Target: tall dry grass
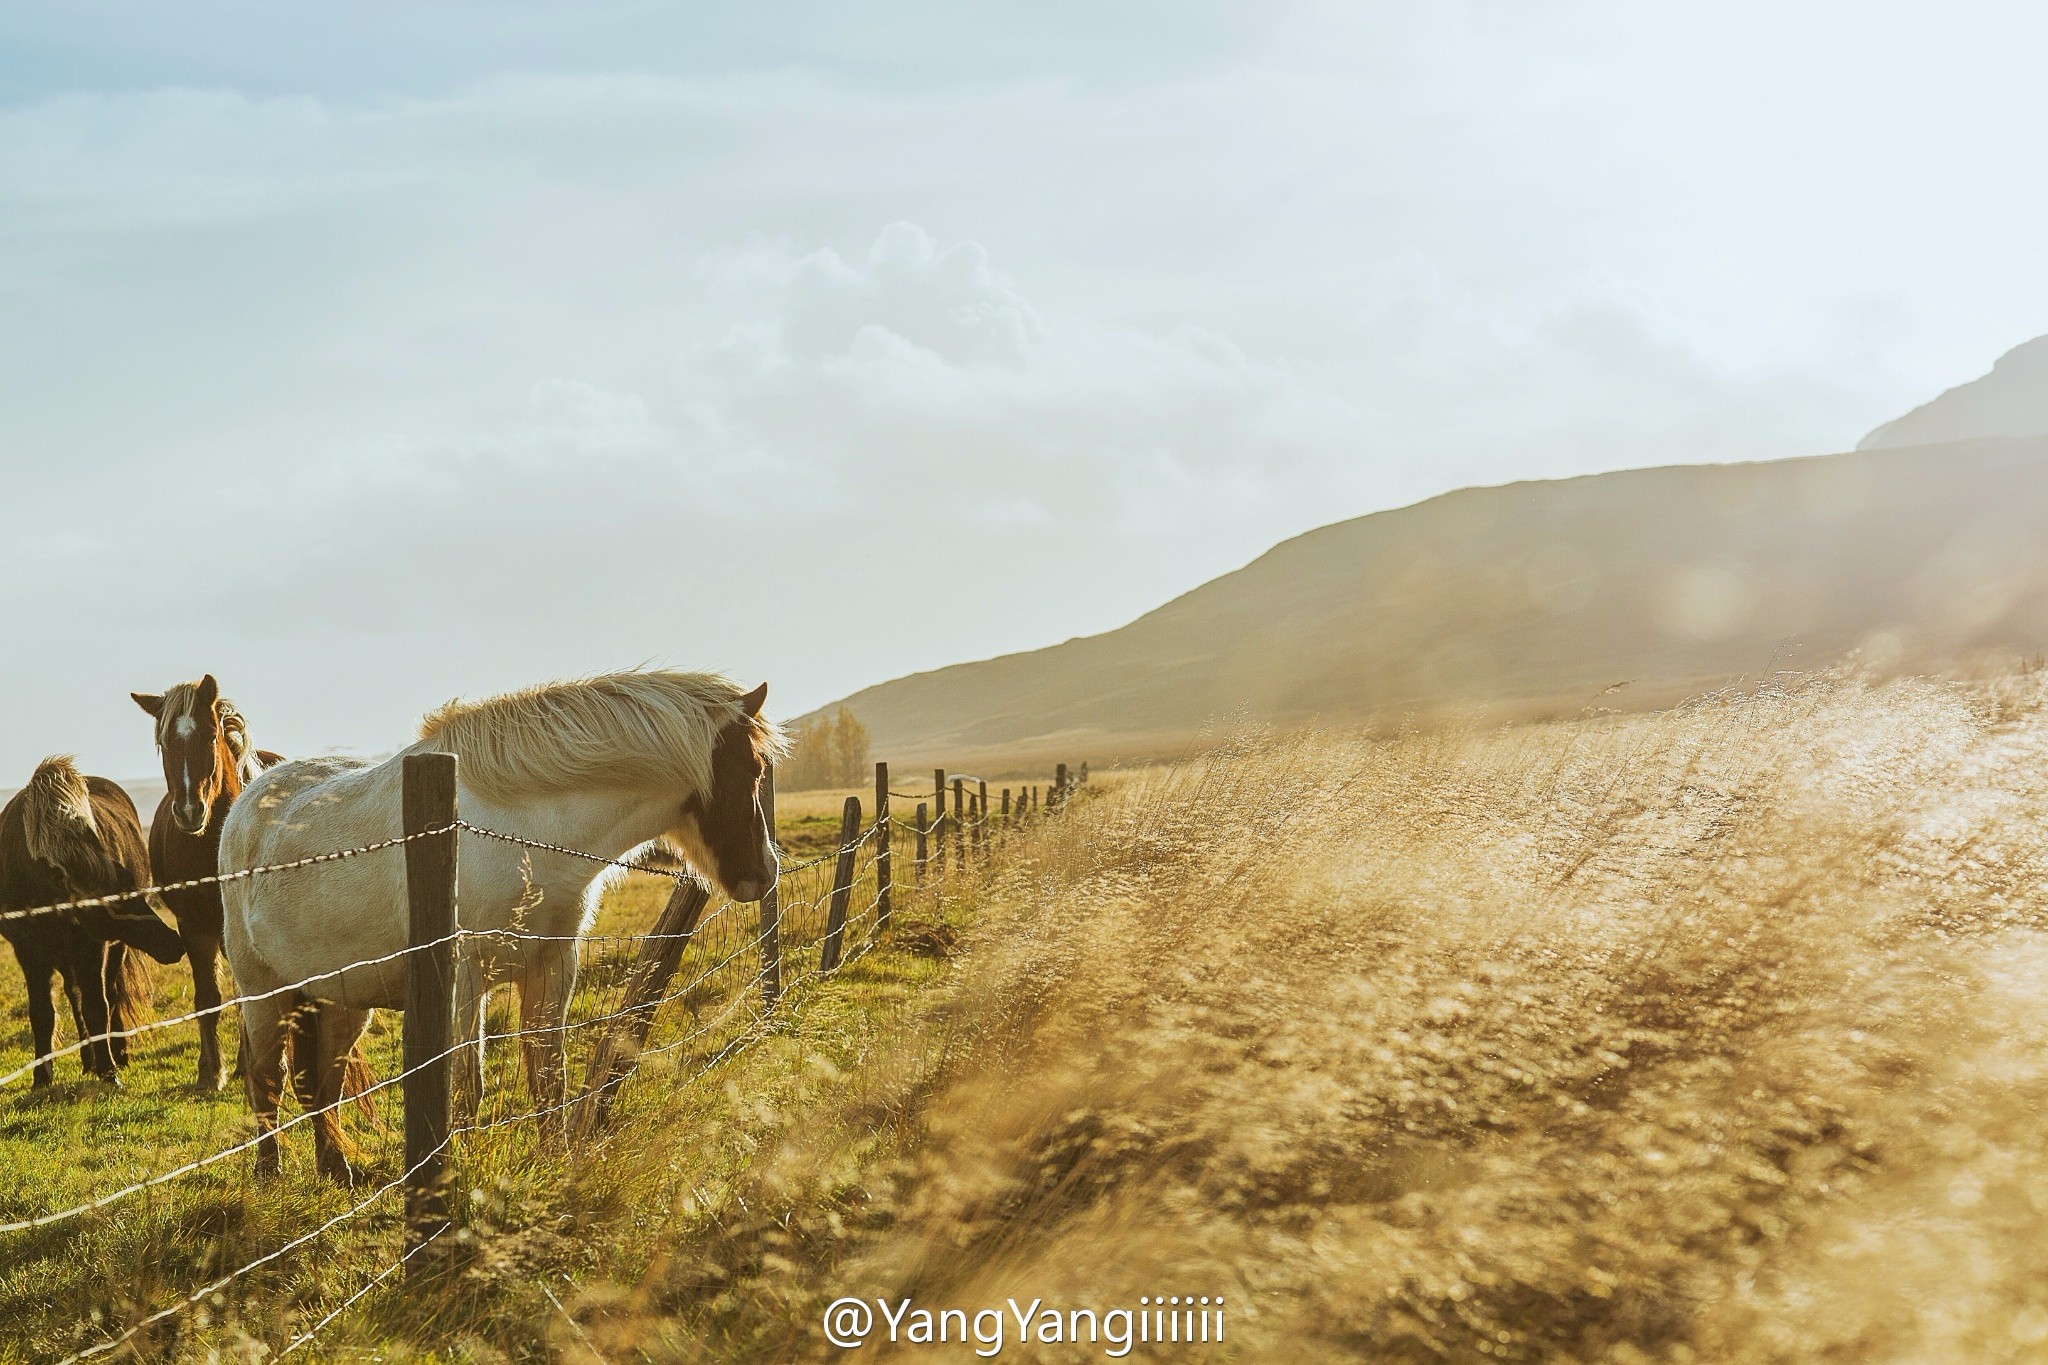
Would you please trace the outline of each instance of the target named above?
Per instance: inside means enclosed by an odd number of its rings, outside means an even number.
[[[1231,1339],[1206,1359],[1989,1360],[2048,1359],[2048,902],[2040,878],[2048,841],[2048,690],[2035,674],[1985,684],[1819,680],[1703,702],[1668,714],[1365,742],[1327,736],[1238,742],[1199,765],[1149,775],[1050,824],[985,887],[970,950],[942,1004],[863,1057],[858,1087],[821,1081],[753,1130],[749,1171],[692,1215],[625,1315],[586,1303],[560,1349],[703,1359],[829,1357],[815,1313],[838,1294],[913,1296],[922,1306],[1131,1305],[1141,1293],[1224,1295]],[[1017,1346],[1009,1359],[1099,1359],[1102,1346]]]

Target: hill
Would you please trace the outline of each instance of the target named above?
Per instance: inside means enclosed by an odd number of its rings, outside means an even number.
[[[1461,491],[1312,531],[1116,630],[1049,648],[936,670],[871,687],[843,701],[871,730],[875,751],[900,760],[995,766],[1053,756],[1134,757],[1172,750],[1233,713],[1284,725],[1314,720],[1387,724],[1452,715],[1505,718],[1574,713],[1588,706],[1649,707],[1766,670],[1820,668],[1856,651],[1879,670],[1922,670],[2048,651],[2048,437],[1980,439],[1752,464],[1655,468]]]
[[[1858,445],[1861,450],[1930,444],[1992,436],[2048,436],[2048,335],[2020,345],[2001,357],[1988,375],[1948,390],[1928,403],[1872,431]]]

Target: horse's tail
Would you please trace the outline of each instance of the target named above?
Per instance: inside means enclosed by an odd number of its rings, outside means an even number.
[[[33,858],[57,869],[98,868],[106,863],[88,785],[69,754],[46,757],[36,768],[22,795],[21,819],[27,852]]]
[[[291,1006],[283,1015],[284,1044],[293,1092],[302,1107],[311,1108],[317,1103],[317,1087],[319,1002],[295,991]],[[358,1043],[343,1061],[341,1094],[344,1099],[354,1098],[359,1109],[373,1119],[376,1114],[375,1096],[368,1092],[374,1080]]]
[[[353,1098],[358,1109],[382,1131],[383,1127],[377,1116],[376,1096],[370,1092],[373,1082],[368,1064],[359,1044],[352,1048],[344,1064],[342,1093],[345,1098]]]
[[[284,1011],[281,1022],[283,1048],[292,1091],[303,1108],[315,1106],[317,1093],[318,1003],[301,992],[292,992],[289,1009]]]
[[[131,1029],[153,1021],[158,1017],[154,1004],[155,965],[147,953],[130,948],[117,940],[110,945],[105,985],[108,998],[110,1027],[117,1031]]]

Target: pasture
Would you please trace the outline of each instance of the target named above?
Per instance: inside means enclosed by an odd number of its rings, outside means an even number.
[[[817,1328],[823,1305],[846,1293],[971,1309],[1019,1300],[1110,1307],[1153,1292],[1223,1294],[1232,1308],[1220,1360],[2024,1360],[2048,1351],[2048,1133],[2048,1020],[2039,985],[2048,971],[2048,678],[2028,672],[1979,682],[1797,680],[1646,715],[1395,736],[1241,736],[1197,762],[1105,782],[956,883],[942,911],[906,898],[895,933],[695,1086],[665,1085],[693,1063],[661,1063],[623,1092],[621,1122],[575,1163],[533,1148],[525,1125],[481,1133],[457,1159],[463,1240],[438,1280],[369,1295],[306,1353],[317,1359],[773,1361],[839,1358]],[[277,1185],[253,1187],[241,1157],[117,1216],[7,1241],[0,1310],[16,1358],[56,1355],[91,1310],[116,1317],[333,1216],[351,1196],[313,1181],[302,1141]],[[193,1099],[186,1035],[144,1051],[123,1094],[77,1084],[0,1099],[0,1159],[39,1187],[100,1188],[135,1156],[87,1131],[194,1149],[249,1127],[238,1099]],[[166,1358],[265,1359],[390,1261],[398,1236],[392,1217],[354,1222],[322,1255],[286,1257],[188,1324]],[[607,923],[651,917],[660,886],[635,878],[614,890]],[[1018,1345],[1004,1353],[1044,1360],[1101,1359],[1102,1345]],[[661,1026],[685,1033],[718,1007],[706,998]],[[517,1107],[518,1078],[506,1069],[488,1092]]]
[[[374,1118],[351,1106],[345,1118],[364,1149],[359,1187],[345,1191],[313,1176],[305,1128],[288,1135],[285,1178],[265,1183],[251,1178],[251,1122],[239,1083],[216,1095],[192,1088],[197,1034],[188,1022],[144,1037],[119,1090],[81,1079],[76,1058],[60,1059],[58,1085],[31,1094],[23,1078],[0,1099],[0,1222],[80,1205],[225,1150],[225,1159],[54,1227],[0,1234],[0,1360],[56,1360],[355,1208],[301,1255],[279,1261],[137,1338],[140,1358],[204,1358],[225,1346],[233,1359],[293,1342],[390,1268],[403,1245],[399,1192],[373,1197],[403,1169],[399,1089],[382,1090]],[[826,983],[815,970],[833,867],[799,864],[782,889],[783,1004],[762,1010],[755,907],[716,902],[697,927],[634,1079],[619,1092],[614,1120],[618,1133],[636,1132],[642,1106],[670,1118],[719,1115],[729,1107],[722,1083],[763,1099],[858,1040],[942,967],[942,955],[920,950],[937,902],[919,892],[907,855],[899,864],[898,921],[910,950],[863,951],[873,931],[874,865],[867,849],[855,868],[847,933],[853,960]],[[571,1161],[536,1145],[515,1046],[501,1043],[489,1053],[480,1130],[462,1140],[460,1258],[474,1281],[478,1262],[516,1241],[530,1265],[537,1245],[568,1246],[557,1220],[525,1221],[566,1191],[603,1185],[605,1157],[582,1151]],[[673,883],[666,877],[631,873],[610,888],[587,947],[571,1014],[571,1056],[578,1069],[618,1008],[637,942],[659,913]],[[31,1058],[19,973],[10,962],[0,978],[0,1074]],[[694,1141],[678,1175],[713,1188],[744,1146]],[[364,1041],[373,1077],[400,1071],[398,1019],[381,1015]],[[157,971],[153,1003],[160,1018],[192,1009],[191,978],[182,965]],[[573,1294],[578,1251],[553,1264],[560,1281],[519,1281],[544,1306],[547,1291]],[[501,989],[490,1002],[491,1033],[517,1029],[513,996]],[[632,1137],[611,1150],[626,1169],[640,1159]],[[304,1354],[319,1359],[331,1344],[324,1331]]]

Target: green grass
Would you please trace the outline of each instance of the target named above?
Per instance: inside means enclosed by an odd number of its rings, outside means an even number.
[[[820,1083],[860,1084],[862,1057],[947,970],[943,954],[967,905],[949,904],[943,924],[911,882],[908,850],[900,857],[899,932],[872,953],[874,877],[870,849],[861,852],[845,941],[852,960],[828,980],[816,972],[833,871],[830,863],[786,878],[782,890],[783,1004],[765,1017],[759,1005],[756,907],[714,905],[677,974],[636,1077],[620,1091],[606,1137],[568,1157],[541,1144],[529,1120],[459,1137],[452,1160],[459,1228],[437,1246],[431,1291],[395,1293],[395,1278],[333,1323],[301,1358],[348,1358],[358,1348],[400,1358],[544,1359],[569,1321],[549,1297],[581,1305],[579,1283],[638,1284],[748,1162],[755,1143],[785,1105]],[[312,1175],[310,1129],[286,1133],[283,1176],[258,1184],[248,1152],[54,1227],[0,1236],[0,1361],[50,1360],[102,1339],[347,1211],[402,1170],[402,1109],[395,1086],[380,1093],[375,1121],[350,1108],[344,1123],[363,1148],[358,1188],[346,1191]],[[25,1079],[0,1097],[0,1218],[15,1219],[78,1204],[246,1140],[254,1131],[238,1086],[215,1096],[195,1092],[196,1031],[185,1023],[140,1038],[120,1089],[83,1079],[75,1057],[58,1062],[61,1084],[30,1094]],[[402,1248],[402,1190],[393,1190],[338,1227],[139,1336],[140,1359],[258,1358],[260,1348],[277,1351],[389,1266]],[[636,943],[625,938],[587,946],[571,1022],[600,1021],[618,1008]],[[633,874],[611,889],[593,932],[624,936],[652,923],[672,885],[666,879]],[[518,1116],[530,1107],[513,1045],[489,1052],[482,1123]],[[18,971],[0,968],[0,1069],[30,1056]],[[380,1014],[365,1042],[376,1078],[399,1070],[399,1017]],[[190,1009],[190,975],[182,966],[158,972],[155,1004],[165,1017]],[[492,1031],[515,1028],[514,996],[502,991],[491,1002]],[[572,1085],[601,1028],[572,1035]]]

